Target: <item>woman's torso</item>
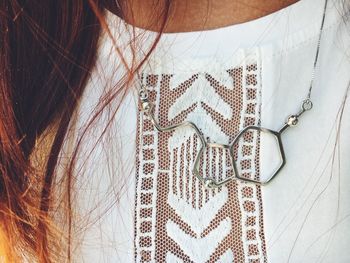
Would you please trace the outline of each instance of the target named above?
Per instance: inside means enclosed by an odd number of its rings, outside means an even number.
[[[340,14],[340,1],[329,2],[312,93],[313,109],[302,116],[297,126],[286,130],[282,137],[287,162],[272,184],[262,186],[236,181],[216,190],[206,190],[192,173],[193,164],[200,147],[198,139],[188,128],[161,134],[152,126],[148,117],[138,111],[137,91],[143,84],[149,91],[151,100],[155,103],[155,115],[163,126],[186,121],[194,122],[210,142],[230,144],[239,131],[248,125],[257,125],[275,130],[280,129],[288,115],[299,112],[302,100],[306,97],[311,80],[324,1],[303,1],[265,17],[242,24],[206,31],[163,35],[155,50],[139,72],[141,79],[135,79],[117,114],[112,115],[118,103],[114,100],[95,123],[95,127],[84,140],[80,164],[83,168],[76,182],[78,214],[83,218],[87,229],[76,252],[76,262],[321,262],[349,262],[350,258],[346,249],[349,242],[350,222],[348,217],[350,212],[349,165],[346,158],[350,155],[350,141],[346,135],[350,124],[349,111],[347,101],[343,113],[339,110],[348,86],[350,65],[347,55],[349,39]],[[66,142],[66,149],[72,146],[85,122],[90,118],[93,107],[119,80],[125,70],[118,66],[120,61],[109,38],[104,36],[101,41],[97,63],[81,102],[76,125],[71,131],[71,139]],[[262,176],[273,168],[272,161],[277,155],[267,140],[254,136],[238,142],[237,148],[239,161],[251,176]],[[200,169],[204,176],[222,178],[233,174],[228,151],[215,148],[204,151]],[[107,16],[114,36],[126,45],[129,27],[111,13]],[[139,35],[136,56],[140,59],[155,37],[155,33],[146,31]],[[92,154],[83,163],[109,118],[113,120],[107,132],[97,144]],[[123,50],[128,60],[132,60],[127,46]],[[337,137],[340,144],[334,145]],[[136,34],[144,32],[138,28]],[[342,116],[341,126],[337,123]]]

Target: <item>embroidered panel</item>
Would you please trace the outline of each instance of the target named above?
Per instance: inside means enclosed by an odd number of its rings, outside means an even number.
[[[183,128],[165,133],[157,132],[148,117],[140,112],[138,123],[137,173],[135,215],[135,262],[247,262],[252,263],[267,262],[263,229],[262,204],[260,187],[253,184],[235,181],[217,189],[207,190],[192,174],[193,163],[200,148],[199,139],[191,129]],[[180,72],[172,74],[159,74],[143,71],[141,82],[149,92],[150,98],[156,106],[155,113],[161,125],[166,126],[186,121],[194,122],[210,142],[229,144],[240,130],[247,126],[260,124],[261,90],[261,67],[259,59],[252,61],[248,60],[230,69],[217,69],[204,72]],[[259,132],[242,137],[235,149],[235,158],[247,176],[259,178]],[[234,174],[228,150],[219,148],[209,148],[201,157],[200,172],[207,177],[221,179]]]

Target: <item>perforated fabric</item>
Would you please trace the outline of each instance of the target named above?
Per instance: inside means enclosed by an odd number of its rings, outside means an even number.
[[[138,175],[137,182],[135,240],[137,262],[163,261],[174,262],[225,262],[231,260],[255,262],[266,262],[266,254],[264,242],[261,194],[259,186],[239,182],[235,182],[215,190],[207,190],[192,173],[193,164],[200,147],[198,137],[189,129],[183,128],[167,133],[159,133],[145,114],[141,113],[139,117],[138,143],[139,147],[137,166]],[[181,73],[155,75],[145,71],[142,76],[142,83],[150,93],[150,98],[156,105],[155,112],[162,127],[186,121],[190,121],[197,125],[209,142],[229,144],[240,130],[249,125],[260,125],[260,103],[261,99],[260,68],[260,57],[255,54],[241,65],[231,69],[217,67],[213,70],[193,74]],[[233,175],[233,169],[227,149],[209,148],[201,160],[200,173],[210,178],[223,179]],[[259,163],[258,136],[242,139],[236,152],[244,170],[254,176],[258,177]]]

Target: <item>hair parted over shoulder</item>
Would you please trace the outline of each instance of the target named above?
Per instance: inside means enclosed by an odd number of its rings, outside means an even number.
[[[24,257],[44,262],[52,262],[48,244],[49,224],[48,212],[50,205],[50,190],[58,154],[71,116],[83,91],[90,70],[94,63],[96,47],[100,30],[97,17],[88,2],[83,0],[42,1],[34,0],[5,0],[0,3],[0,140],[0,211],[1,229],[6,240],[7,256],[9,262],[20,260]],[[32,165],[29,158],[40,135],[53,123],[59,123],[50,151],[49,158],[45,166],[45,171],[39,172]],[[94,9],[100,9],[101,5],[98,0],[94,2]]]
[[[79,146],[77,145],[70,160],[69,168],[64,175],[67,183],[64,184],[65,216],[68,226],[63,232],[56,226],[50,210],[54,209],[53,202],[56,198],[52,191],[58,159],[73,114],[84,91],[88,79],[95,65],[99,39],[102,30],[109,32],[104,16],[105,7],[122,18],[122,10],[129,0],[0,0],[0,7],[0,262],[5,258],[5,262],[62,262],[71,261],[72,255],[71,241],[72,237],[71,222],[73,207],[71,202],[72,190],[71,183],[75,159]],[[109,98],[104,98],[101,108],[95,113],[85,131],[93,125],[93,121],[112,100],[128,87],[128,82],[137,70],[146,60],[156,45],[166,24],[172,0],[158,0],[164,2],[164,9],[161,15],[161,27],[158,35],[149,51],[141,60],[129,67],[125,83],[115,87]],[[31,157],[41,143],[41,137],[47,138],[47,156],[40,165],[32,161]],[[122,61],[123,51],[118,49],[118,39],[114,39],[116,50]],[[344,12],[350,9],[350,1],[344,0]]]
[[[5,262],[54,262],[71,261],[71,227],[64,233],[54,224],[50,214],[55,197],[52,192],[58,158],[70,122],[95,63],[101,29],[109,32],[103,14],[106,8],[121,17],[121,1],[107,0],[1,0],[0,5],[0,245],[0,261],[5,258]],[[70,167],[64,175],[66,181],[64,193],[65,197],[65,217],[70,226],[73,207],[71,203],[71,181],[75,155],[79,147],[79,143],[70,161]],[[40,137],[51,137],[45,141],[48,155],[40,166],[31,161],[31,156],[41,142]],[[110,98],[105,98],[101,110],[96,113],[96,117],[110,101]],[[129,68],[127,80],[131,78],[136,69]],[[115,87],[116,92],[110,96],[115,96],[121,88]],[[135,68],[145,61],[147,54],[144,60],[136,64]],[[170,1],[166,0],[166,7]],[[122,57],[122,50],[118,54]],[[124,89],[128,86],[123,84]]]

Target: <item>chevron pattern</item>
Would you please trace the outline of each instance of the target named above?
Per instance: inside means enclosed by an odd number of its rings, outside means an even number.
[[[267,263],[262,225],[262,207],[259,187],[236,182],[214,190],[206,190],[192,174],[192,166],[200,145],[198,139],[191,129],[182,129],[167,133],[158,133],[147,118],[140,113],[138,136],[139,140],[135,219],[135,262],[169,262],[204,263],[225,262]],[[173,74],[160,74],[159,68],[156,73],[143,71],[142,83],[150,92],[151,99],[155,105],[155,113],[161,125],[169,125],[189,121],[196,123],[208,141],[227,144],[239,130],[251,123],[259,124],[261,98],[259,53],[250,54],[241,54],[246,58],[241,65],[231,69],[224,69],[218,64],[210,66],[208,71]],[[228,151],[211,147],[204,153],[200,165],[201,173],[209,177],[222,178],[234,174]],[[259,169],[259,163],[257,158],[258,146],[249,141],[240,141],[236,153],[239,160],[250,160],[249,171],[252,176],[257,176]],[[247,148],[252,149],[250,153],[241,154]],[[254,142],[260,139],[254,136]],[[202,70],[207,68],[201,65]]]
[[[217,194],[205,204],[201,208],[193,209],[192,205],[173,194],[169,194],[168,201],[170,205],[187,225],[193,230],[194,236],[191,235],[182,230],[178,224],[169,219],[166,225],[167,233],[177,244],[185,244],[183,247],[185,254],[189,256],[194,262],[203,263],[208,261],[220,242],[230,233],[232,226],[231,219],[227,217],[226,219],[222,220],[218,226],[209,232],[206,236],[202,236],[203,231],[208,228],[210,223],[215,217],[218,212],[223,206],[227,199],[227,189],[225,189],[218,194]]]

